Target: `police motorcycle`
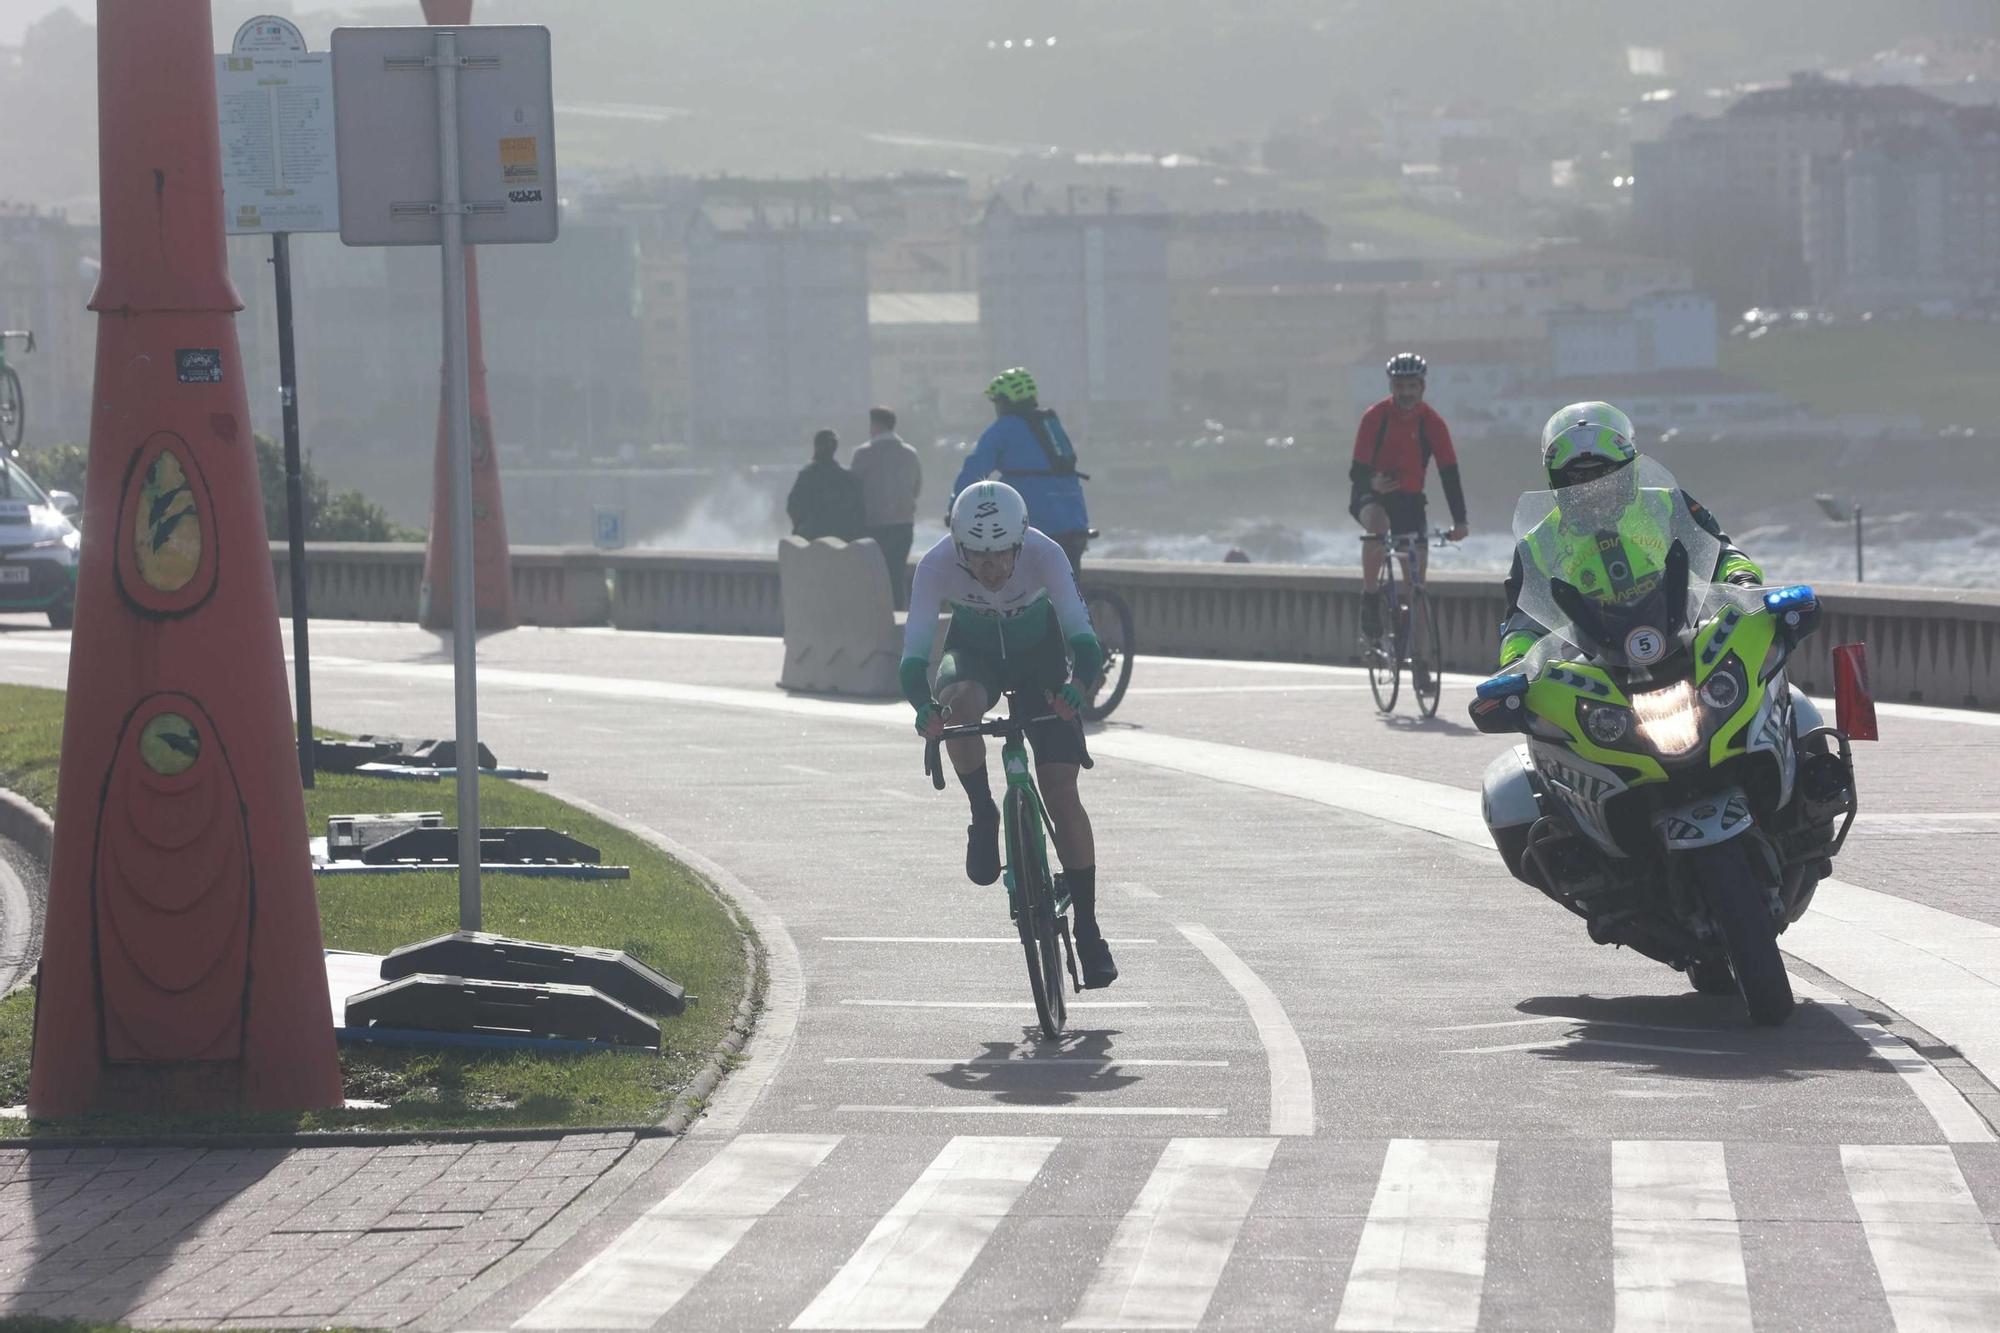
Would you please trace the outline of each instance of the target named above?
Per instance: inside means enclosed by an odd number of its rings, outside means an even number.
[[[1702,994],[1740,994],[1755,1025],[1781,1025],[1795,1003],[1776,937],[1803,915],[1852,826],[1857,807],[1849,738],[1786,680],[1787,659],[1819,625],[1821,606],[1810,587],[1748,588],[1712,580],[1722,543],[1693,519],[1678,483],[1658,462],[1643,458],[1596,481],[1522,496],[1513,524],[1525,575],[1518,606],[1549,632],[1520,660],[1479,687],[1469,713],[1482,733],[1523,733],[1526,741],[1494,760],[1483,777],[1483,816],[1510,872],[1582,918],[1594,943],[1622,945],[1684,972]]]

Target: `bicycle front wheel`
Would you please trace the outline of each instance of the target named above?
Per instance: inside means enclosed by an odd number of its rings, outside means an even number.
[[[1091,623],[1106,654],[1103,668],[1093,688],[1089,691],[1082,711],[1086,720],[1101,720],[1112,712],[1122,699],[1129,683],[1135,651],[1135,637],[1130,606],[1121,595],[1108,589],[1091,588],[1084,591],[1083,596]]]
[[[1408,642],[1412,689],[1422,717],[1435,718],[1441,696],[1442,654],[1435,606],[1423,588],[1412,589],[1412,605],[1409,613]]]
[[[1044,1036],[1052,1041],[1061,1035],[1066,1019],[1052,885],[1038,836],[1034,836],[1040,818],[1024,792],[1014,788],[1007,795],[1008,858],[1016,893],[1016,927],[1023,949],[1035,1009]]]
[[[19,448],[24,435],[25,407],[23,391],[17,374],[11,366],[0,366],[0,446],[10,449]]]
[[[1379,711],[1387,714],[1393,710],[1400,692],[1400,666],[1403,653],[1403,641],[1395,597],[1385,588],[1379,595],[1382,633],[1378,639],[1366,646],[1365,655],[1370,687]]]

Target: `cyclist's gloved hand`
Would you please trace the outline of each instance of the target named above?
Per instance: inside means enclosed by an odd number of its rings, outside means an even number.
[[[1073,721],[1081,713],[1084,702],[1082,692],[1073,681],[1065,684],[1048,696],[1052,710],[1065,720]]]
[[[942,708],[934,700],[921,706],[916,710],[915,729],[928,740],[937,740],[941,738],[945,723]]]

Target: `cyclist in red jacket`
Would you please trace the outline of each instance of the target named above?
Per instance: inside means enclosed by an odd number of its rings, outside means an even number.
[[[1457,460],[1448,427],[1441,416],[1423,401],[1428,366],[1422,356],[1405,351],[1386,363],[1391,395],[1367,409],[1358,426],[1351,469],[1350,513],[1371,535],[1420,536],[1426,532],[1426,471],[1434,456],[1452,518],[1450,540],[1462,540],[1469,531]],[[1362,638],[1371,644],[1383,634],[1377,591],[1386,554],[1384,545],[1370,542],[1363,546]],[[1426,560],[1426,549],[1418,546],[1418,562]]]

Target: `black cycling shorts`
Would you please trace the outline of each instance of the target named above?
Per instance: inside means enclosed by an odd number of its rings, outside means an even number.
[[[1355,497],[1350,506],[1350,514],[1359,522],[1363,510],[1370,504],[1380,504],[1384,510],[1389,522],[1389,536],[1424,534],[1427,530],[1427,498],[1423,493],[1396,491],[1378,494],[1372,491],[1364,491]]]
[[[1046,695],[1059,689],[1069,678],[1070,665],[1066,649],[1051,620],[1051,631],[1025,653],[1003,660],[967,641],[971,637],[948,630],[933,689],[940,696],[949,685],[964,679],[980,683],[990,706],[1004,695],[1009,702],[1009,717],[1038,716],[1051,712]],[[1025,734],[1038,764],[1081,764],[1085,755],[1079,724],[1056,719],[1030,726]]]

